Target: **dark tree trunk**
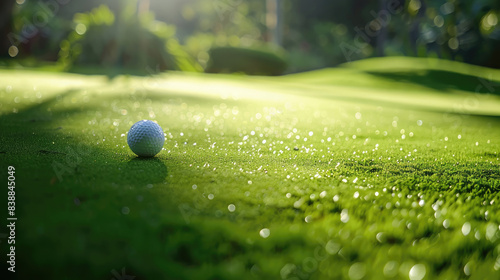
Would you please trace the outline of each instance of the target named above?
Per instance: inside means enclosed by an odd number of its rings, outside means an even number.
[[[412,51],[413,51],[415,56],[419,55],[418,51],[419,47],[419,41],[421,34],[420,28],[423,21],[422,19],[425,17],[427,8],[426,3],[425,1],[421,1],[421,6],[411,25],[409,34],[410,38],[410,42]]]
[[[381,30],[380,30],[376,40],[376,55],[381,57],[386,55],[385,54],[385,42],[387,38],[388,31],[387,30],[387,25],[381,24]],[[387,1],[385,0],[380,0],[380,11],[383,11],[387,9]]]
[[[0,57],[8,57],[8,50],[11,45],[11,43],[8,38],[8,34],[12,31],[13,26],[12,17],[13,8],[16,2],[15,0],[2,0],[0,3]]]

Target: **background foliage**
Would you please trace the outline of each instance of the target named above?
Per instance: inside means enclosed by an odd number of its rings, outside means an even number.
[[[288,73],[337,65],[349,61],[368,57],[402,55],[406,56],[437,57],[491,67],[500,68],[500,31],[498,20],[500,13],[500,2],[493,0],[462,1],[458,0],[387,0],[371,1],[365,0],[341,1],[316,0],[313,4],[304,0],[283,1],[283,42],[281,46],[274,46],[270,43],[270,34],[267,27],[266,0],[247,1],[237,0],[172,0],[168,1],[144,0],[103,0],[77,1],[57,0],[43,1],[7,0],[0,4],[5,15],[0,22],[2,64],[12,65],[21,61],[57,61],[67,50],[67,42],[78,37],[73,35],[78,24],[75,14],[87,13],[102,5],[106,5],[115,18],[121,18],[120,22],[107,31],[92,30],[86,39],[94,45],[105,44],[101,36],[112,30],[117,34],[124,33],[133,37],[152,36],[161,40],[150,44],[166,44],[165,57],[170,56],[180,64],[171,68],[192,71],[200,71],[208,66],[211,47],[237,47],[266,49],[271,52],[287,50],[288,56]],[[120,41],[124,49],[137,48],[135,40]],[[153,30],[162,24],[170,30],[161,35]],[[138,53],[148,54],[148,45],[138,48]],[[388,13],[390,5],[399,6],[398,12]],[[151,66],[142,59],[143,63],[131,65]],[[135,29],[136,35],[127,33]],[[89,57],[82,54],[81,61]],[[159,66],[160,70],[170,68]],[[144,33],[151,35],[138,35]]]

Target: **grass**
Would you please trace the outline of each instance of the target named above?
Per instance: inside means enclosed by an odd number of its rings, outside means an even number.
[[[499,211],[500,169],[500,122],[499,71],[443,61],[406,58],[381,58],[357,62],[341,67],[279,77],[256,77],[176,73],[145,77],[120,76],[113,78],[20,70],[0,70],[0,153],[2,181],[7,182],[7,166],[16,167],[16,266],[19,279],[42,275],[48,279],[129,279],[125,275],[147,279],[498,279],[500,275],[500,216],[495,214]],[[126,134],[131,125],[140,119],[154,119],[163,127],[167,140],[163,151],[153,159],[138,159],[127,147]],[[2,239],[1,261],[5,264],[6,239]]]

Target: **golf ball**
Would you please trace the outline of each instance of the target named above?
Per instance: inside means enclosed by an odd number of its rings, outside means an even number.
[[[127,138],[127,142],[130,148],[133,152],[139,156],[144,157],[152,157],[159,153],[163,147],[165,140],[163,129],[156,123],[150,120],[141,120],[133,125],[130,129]]]

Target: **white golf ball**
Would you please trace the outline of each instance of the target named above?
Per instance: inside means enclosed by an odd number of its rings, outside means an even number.
[[[133,125],[130,129],[127,138],[127,142],[130,148],[133,152],[139,156],[146,157],[152,157],[159,153],[163,147],[165,140],[163,129],[156,123],[150,120],[141,120]]]

